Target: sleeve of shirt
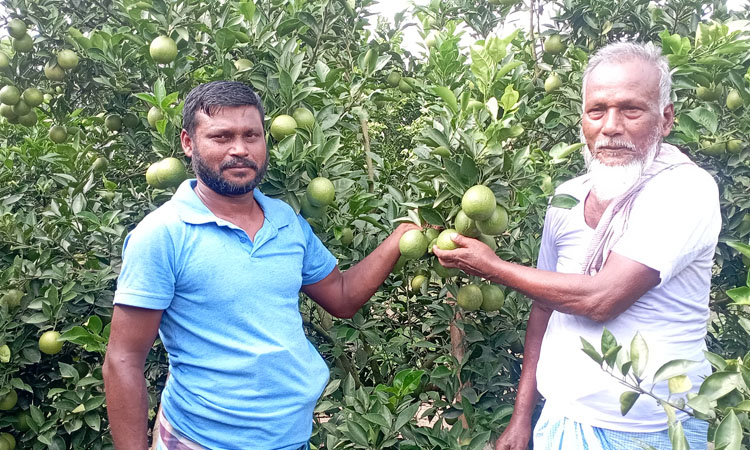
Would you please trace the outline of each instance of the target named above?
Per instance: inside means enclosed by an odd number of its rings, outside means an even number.
[[[124,242],[122,268],[118,278],[114,300],[115,304],[125,305],[151,309],[166,309],[173,299],[175,287],[175,247],[167,227],[151,217],[147,217],[134,230],[129,233]]]
[[[546,214],[542,234],[541,242],[537,264],[537,269],[548,271],[556,271],[558,254],[554,235],[553,224],[554,209],[549,208]]]
[[[316,283],[322,280],[332,272],[337,264],[337,260],[314,233],[309,224],[302,216],[296,215],[305,238],[305,254],[303,259],[302,278],[302,284],[307,285]]]
[[[658,271],[661,279],[657,287],[661,287],[669,281],[709,247],[715,247],[721,226],[718,188],[712,177],[703,170],[693,166],[682,169],[678,168],[656,177],[644,189],[634,203],[625,233],[614,246],[612,251]]]

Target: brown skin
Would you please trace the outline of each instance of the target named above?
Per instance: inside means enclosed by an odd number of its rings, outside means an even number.
[[[116,305],[113,314],[110,337],[103,370],[111,431],[117,450],[147,450],[147,417],[148,401],[143,373],[145,361],[157,335],[163,311]],[[211,168],[218,170],[221,162],[234,158],[252,159],[260,168],[265,161],[266,149],[262,124],[257,107],[226,107],[212,116],[196,113],[197,124],[193,138],[184,129],[181,134],[181,142],[186,156],[191,157],[196,146],[200,149],[201,156]],[[420,228],[413,224],[400,224],[384,242],[360,262],[343,273],[337,267],[323,280],[301,288],[306,294],[334,316],[349,318],[370,298],[387,277],[400,255],[398,243],[405,231]],[[194,192],[215,215],[240,227],[253,239],[263,223],[264,214],[251,192],[236,196],[222,196],[211,190],[199,179]],[[248,168],[222,170],[221,175],[233,183],[243,184],[255,177],[255,170]]]
[[[457,267],[466,272],[515,289],[534,301],[527,326],[524,362],[513,415],[507,428],[495,444],[495,450],[526,450],[531,434],[531,417],[539,398],[536,382],[536,373],[542,341],[552,311],[578,315],[600,322],[611,320],[626,310],[643,295],[659,283],[660,277],[656,270],[612,252],[603,267],[595,276],[550,272],[527,267],[501,260],[490,248],[476,240],[457,235],[452,238],[460,248],[450,251],[433,248],[434,253],[445,267]],[[644,156],[655,127],[664,137],[670,133],[674,117],[673,105],[669,105],[661,112],[658,107],[658,72],[652,67],[647,67],[640,61],[599,65],[588,77],[582,125],[584,136],[593,157],[608,165],[621,165]],[[589,227],[596,228],[609,202],[598,199],[592,191],[584,202],[584,217]],[[610,145],[596,150],[596,141],[607,142],[612,139],[622,139],[634,143],[638,150],[634,151]]]

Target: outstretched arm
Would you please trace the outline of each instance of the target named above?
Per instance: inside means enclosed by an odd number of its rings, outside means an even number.
[[[540,270],[504,261],[482,242],[456,234],[453,240],[460,247],[454,250],[441,250],[436,247],[432,250],[445,267],[456,267],[466,272],[515,289],[533,300],[550,309],[586,317],[599,322],[610,320],[623,312],[649,290],[658,285],[660,278],[658,271],[613,252],[609,256],[603,267],[595,276],[560,273]]]
[[[350,318],[368,301],[388,276],[400,255],[398,243],[401,237],[406,231],[420,228],[413,224],[401,224],[376,249],[361,261],[342,273],[337,267],[324,279],[316,283],[304,286],[302,290],[331,314],[337,317]]]

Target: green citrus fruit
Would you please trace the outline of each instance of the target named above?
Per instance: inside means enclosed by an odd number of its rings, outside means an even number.
[[[307,219],[311,219],[321,218],[325,216],[326,210],[326,206],[318,207],[311,205],[308,199],[307,195],[303,195],[300,201],[300,212],[303,217]]]
[[[317,207],[323,207],[332,203],[335,197],[335,189],[333,183],[328,179],[324,177],[315,177],[308,185],[306,191],[306,197],[311,205]]]
[[[42,104],[44,99],[41,91],[33,87],[25,89],[22,95],[23,100],[28,106],[33,108]]]
[[[158,169],[158,162],[150,164],[146,172],[146,178],[147,184],[153,187],[158,188],[162,188],[157,175]]]
[[[704,86],[699,86],[696,90],[696,94],[697,98],[702,100],[709,101],[714,101],[718,99],[720,95],[722,90],[721,85],[718,85],[713,88]]]
[[[13,112],[19,117],[23,116],[30,113],[31,109],[25,101],[21,100],[14,105],[13,106]]]
[[[2,52],[0,52],[0,70],[8,68],[10,65],[10,59],[6,53]]]
[[[504,294],[501,288],[492,284],[482,284],[480,287],[483,300],[481,305],[481,309],[487,311],[499,311],[504,304],[505,298]]]
[[[445,229],[438,235],[436,243],[437,247],[443,250],[453,250],[459,247],[451,238],[451,235],[458,232],[454,229]]]
[[[16,390],[10,390],[9,392],[0,398],[0,410],[4,410],[6,411],[12,409],[16,405],[18,397]]]
[[[479,236],[480,232],[477,228],[476,224],[474,220],[470,218],[461,210],[456,216],[455,221],[455,228],[458,233],[464,236],[475,238],[475,237]]]
[[[164,115],[162,111],[156,106],[152,106],[149,110],[147,114],[147,120],[151,127],[156,128],[158,122],[164,119]]]
[[[20,306],[20,302],[24,294],[24,292],[20,290],[16,289],[9,289],[0,299],[0,304],[5,304],[9,309],[14,308]]]
[[[293,111],[292,115],[296,123],[297,127],[305,129],[311,129],[315,122],[315,117],[311,111],[303,107],[299,107]]]
[[[59,332],[50,330],[43,333],[39,339],[39,350],[44,353],[49,355],[53,355],[59,353],[62,349],[63,345],[63,341],[59,341],[60,334]]]
[[[23,126],[29,127],[34,126],[37,122],[37,117],[36,113],[32,111],[25,115],[21,116],[18,117],[18,123]]]
[[[106,128],[111,131],[117,131],[121,129],[122,125],[122,119],[119,115],[115,114],[109,114],[105,119],[104,123]]]
[[[352,228],[346,227],[341,230],[341,235],[339,239],[342,244],[347,246],[351,244],[353,240],[354,236]]]
[[[467,104],[466,110],[470,112],[474,112],[484,108],[484,104],[480,101],[474,99],[470,99]]]
[[[156,174],[158,178],[160,185],[165,188],[168,187],[177,187],[188,177],[184,163],[179,159],[172,157],[168,157],[159,162],[158,170]]]
[[[100,172],[104,170],[108,167],[109,162],[108,159],[102,156],[103,157],[99,157],[93,162],[91,167],[93,172]]]
[[[14,450],[16,446],[16,440],[12,434],[5,432],[2,433],[0,433],[0,439],[2,439],[6,441],[8,445],[9,450]]]
[[[726,142],[718,142],[713,144],[707,141],[702,141],[701,144],[701,150],[700,148],[701,153],[712,156],[717,156],[721,155],[725,152],[726,148]]]
[[[63,81],[65,77],[65,73],[63,69],[57,64],[50,60],[45,64],[44,69],[44,73],[46,78],[51,81]]]
[[[17,118],[17,116],[13,111],[13,106],[5,104],[1,104],[0,107],[0,116],[2,116],[9,119]]]
[[[431,30],[424,39],[425,46],[429,49],[436,46],[437,44],[438,32],[435,30]]]
[[[560,78],[556,73],[551,73],[546,79],[544,83],[544,88],[546,93],[550,93],[556,90],[562,86],[562,82]]]
[[[17,52],[21,53],[25,53],[30,52],[33,48],[33,40],[28,33],[24,33],[24,35],[19,38],[15,38],[13,41],[12,46]]]
[[[418,274],[413,277],[410,285],[412,290],[413,291],[417,291],[421,290],[421,288],[428,280],[426,276],[421,274]]]
[[[280,115],[274,118],[271,124],[270,131],[271,134],[275,140],[280,141],[288,136],[296,133],[297,124],[295,120],[292,116],[286,115]]]
[[[123,117],[122,122],[123,125],[128,128],[134,128],[138,126],[140,122],[138,118],[135,114],[129,113]]]
[[[566,48],[559,34],[554,34],[545,40],[544,45],[544,49],[545,53],[556,54],[560,53]]]
[[[12,85],[8,85],[0,89],[0,102],[6,105],[14,105],[18,103],[21,98],[21,94],[18,88]]]
[[[494,194],[489,187],[482,185],[475,185],[467,190],[462,197],[461,206],[464,213],[472,219],[477,220],[485,220],[490,218],[495,211],[496,201]]]
[[[8,23],[7,30],[9,35],[15,39],[22,38],[27,32],[27,26],[21,19],[15,18]]]
[[[167,36],[159,36],[152,41],[149,48],[149,53],[154,61],[160,64],[168,64],[175,60],[178,51],[177,46],[174,40]]]
[[[508,213],[501,205],[497,205],[493,213],[489,219],[476,222],[476,225],[480,232],[486,235],[496,236],[502,234],[507,229],[508,221]]]
[[[386,80],[387,84],[391,87],[398,87],[401,80],[401,75],[399,72],[393,71],[387,76]]]
[[[481,307],[483,300],[481,288],[477,285],[473,284],[469,284],[460,287],[457,294],[457,302],[464,310],[471,311],[479,309]]]
[[[31,420],[29,413],[25,411],[21,411],[16,415],[17,421],[15,425],[15,429],[21,432],[29,431],[30,427],[28,424],[29,420]]]
[[[732,89],[727,96],[726,101],[726,105],[729,110],[733,111],[744,105],[744,101],[741,95],[738,90]]]
[[[236,68],[238,73],[244,72],[249,70],[252,68],[253,64],[249,59],[244,58],[240,58],[234,62],[235,68]]]
[[[429,243],[423,233],[419,230],[410,230],[403,234],[399,241],[399,249],[402,257],[408,260],[418,259],[424,255],[427,249]]]
[[[446,278],[456,276],[460,273],[460,270],[456,268],[447,268],[442,265],[437,258],[433,258],[432,268],[433,272],[442,278]]]
[[[743,141],[738,139],[730,139],[727,143],[726,147],[727,151],[731,153],[736,154],[740,153],[743,147]]]
[[[449,149],[443,146],[439,146],[439,147],[434,148],[431,152],[432,155],[444,157],[450,157],[451,154]]]
[[[69,49],[64,49],[57,53],[57,63],[62,69],[66,70],[70,70],[75,68],[78,64],[79,60],[79,56],[73,51]]]
[[[402,93],[408,93],[412,92],[413,88],[410,84],[408,84],[403,78],[399,81],[398,88]]]
[[[434,240],[438,237],[440,233],[437,229],[433,228],[426,228],[423,233],[428,241],[428,242],[432,242]]]
[[[10,443],[5,439],[0,436],[0,450],[11,450]]]
[[[49,137],[53,142],[58,144],[67,141],[67,131],[65,127],[60,125],[55,125],[49,129]]]

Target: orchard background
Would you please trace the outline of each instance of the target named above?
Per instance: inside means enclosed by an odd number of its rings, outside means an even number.
[[[368,254],[400,220],[452,228],[464,190],[475,184],[488,185],[511,218],[506,232],[491,240],[502,258],[528,265],[535,264],[544,214],[555,186],[581,172],[579,132],[581,74],[590,54],[605,43],[625,38],[651,41],[662,46],[673,68],[676,125],[668,141],[680,146],[713,175],[720,186],[723,227],[716,255],[707,343],[715,370],[689,405],[711,422],[710,438],[718,448],[737,450],[750,445],[750,281],[747,274],[750,257],[750,29],[748,9],[732,12],[720,1],[570,0],[540,3],[536,0],[437,0],[395,16],[393,24],[369,13],[373,0],[261,0],[253,1],[155,0],[2,0],[1,26],[11,33],[0,41],[0,85],[39,89],[21,97],[29,111],[7,89],[0,99],[0,165],[0,434],[0,448],[111,449],[101,372],[123,239],[132,226],[174,194],[169,182],[145,175],[149,166],[171,156],[184,160],[178,139],[184,95],[201,82],[230,79],[248,82],[261,94],[266,110],[267,131],[273,118],[306,107],[315,119],[279,140],[267,134],[271,166],[261,190],[303,211],[344,269]],[[372,300],[352,320],[334,320],[302,295],[299,302],[307,333],[331,367],[331,380],[315,411],[314,448],[480,449],[501,432],[509,420],[520,370],[529,300],[509,290],[501,311],[463,311],[453,300],[459,286],[480,280],[436,274],[432,254],[398,266]],[[167,371],[167,355],[158,341],[147,361],[146,374],[153,416]],[[337,194],[326,210],[303,204],[307,183],[319,175],[332,180]],[[176,43],[176,59],[168,45],[152,58],[149,44],[161,35]],[[404,41],[408,29],[418,29],[422,51],[410,52]],[[523,14],[528,25],[518,30],[502,25],[509,13]],[[54,337],[47,331],[61,332],[62,350]],[[552,201],[564,207],[568,199],[555,197]],[[603,339],[601,354],[613,344]],[[675,436],[674,448],[685,448]]]

